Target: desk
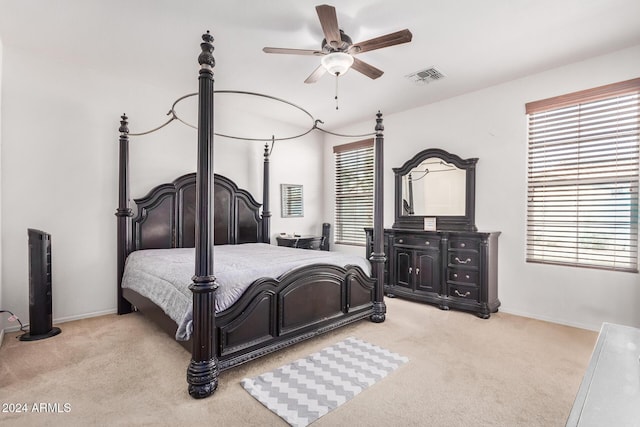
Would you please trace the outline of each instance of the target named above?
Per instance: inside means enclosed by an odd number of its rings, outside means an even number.
[[[583,427],[598,426],[640,426],[640,329],[607,323],[603,324],[588,367],[583,379],[567,422],[566,426],[579,426]]]
[[[276,238],[278,246],[282,246],[298,248],[305,249],[320,250],[322,242],[322,236],[277,236]]]

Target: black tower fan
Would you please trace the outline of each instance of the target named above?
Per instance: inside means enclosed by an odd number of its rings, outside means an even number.
[[[29,262],[29,325],[30,331],[20,336],[19,339],[23,341],[29,341],[38,340],[54,336],[61,332],[60,328],[52,327],[52,290],[51,257],[51,235],[42,231],[28,228]]]

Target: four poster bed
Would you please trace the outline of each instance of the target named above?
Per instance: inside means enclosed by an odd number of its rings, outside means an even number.
[[[207,31],[201,44],[198,99],[198,150],[197,171],[153,188],[144,198],[136,199],[137,213],[134,219],[129,197],[129,133],[127,117],[123,114],[119,133],[119,202],[117,210],[117,246],[118,313],[122,315],[137,309],[178,339],[193,354],[186,373],[189,392],[195,398],[207,397],[215,391],[220,371],[366,317],[375,322],[384,322],[386,313],[383,293],[382,158],[383,135],[382,115],[378,112],[375,125],[374,251],[369,261],[354,258],[338,259],[333,252],[307,251],[270,245],[269,176],[269,148],[265,147],[262,215],[254,197],[227,178],[213,173],[213,98],[213,38]]]

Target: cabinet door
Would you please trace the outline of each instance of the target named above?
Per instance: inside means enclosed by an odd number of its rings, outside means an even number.
[[[440,257],[438,251],[417,251],[415,254],[415,273],[416,290],[434,293],[441,293],[440,268]]]
[[[413,273],[412,259],[413,251],[401,249],[396,249],[395,266],[395,273],[396,281],[395,285],[412,288],[412,284],[411,277]]]

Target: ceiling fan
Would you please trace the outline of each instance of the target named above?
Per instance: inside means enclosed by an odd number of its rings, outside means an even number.
[[[358,43],[353,43],[350,37],[339,29],[335,7],[328,5],[318,5],[316,9],[322,28],[325,37],[321,44],[321,50],[264,47],[263,51],[267,53],[303,55],[322,56],[320,64],[305,81],[305,83],[313,83],[317,81],[327,72],[337,76],[342,75],[351,68],[373,79],[380,77],[383,71],[353,56],[357,54],[412,41],[412,33],[407,29],[391,33]]]

